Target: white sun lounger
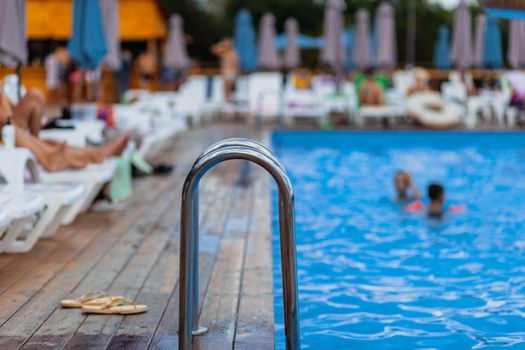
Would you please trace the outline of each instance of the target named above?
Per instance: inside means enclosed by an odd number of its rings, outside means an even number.
[[[295,85],[293,76],[289,74],[284,90],[284,95],[283,112],[285,123],[289,125],[293,124],[294,118],[298,117],[314,119],[317,124],[320,124],[322,120],[327,114],[323,105],[323,102],[319,95],[317,95],[313,89],[297,89]]]
[[[8,211],[7,205],[2,205],[1,198],[0,201],[0,246],[2,241],[7,233],[10,227],[13,220],[12,214],[11,213],[9,209]]]
[[[202,117],[207,99],[206,93],[207,89],[208,79],[206,76],[199,75],[197,76],[191,76],[187,78],[186,82],[182,85],[177,93],[173,95],[174,106],[178,115],[184,118],[191,118],[193,125],[200,125],[202,121]]]
[[[104,139],[103,134],[105,126],[104,122],[97,120],[87,121],[65,120],[61,120],[57,122],[60,125],[72,127],[74,129],[50,129],[42,130],[39,135],[40,138],[46,140],[53,140],[67,143],[69,145],[76,147],[86,147],[88,141],[94,143],[102,143]]]
[[[42,227],[44,223],[41,216],[45,210],[45,204],[43,196],[20,192],[12,193],[4,188],[0,193],[0,206],[7,209],[12,219],[12,221],[7,230],[0,240],[0,252],[17,253],[29,252],[40,237],[43,231]]]
[[[17,148],[12,150],[0,150],[0,171],[12,188],[13,186],[19,191],[23,191],[25,179],[26,171],[31,169],[32,177],[31,181],[46,183],[60,183],[79,184],[83,186],[82,196],[71,205],[67,213],[64,217],[63,224],[70,224],[82,212],[87,210],[103,186],[110,181],[116,169],[116,165],[113,160],[109,160],[99,165],[90,165],[84,169],[80,170],[71,170],[52,173],[48,173],[36,166],[36,161],[28,149],[21,148]],[[66,195],[65,204],[67,204],[69,196],[77,197],[78,188],[68,187],[71,193]]]
[[[31,184],[25,184],[24,191],[26,193],[43,196],[46,204],[46,210],[41,220],[44,221],[41,235],[45,238],[53,236],[65,220],[66,216],[71,210],[75,203],[82,200],[82,199],[85,194],[85,186],[80,183],[33,183]]]
[[[81,170],[70,170],[53,173],[48,173],[41,169],[40,174],[41,181],[45,183],[79,183],[84,185],[85,192],[81,199],[75,202],[64,217],[63,224],[67,225],[72,223],[77,216],[81,213],[87,211],[105,184],[111,180],[116,170],[116,162],[113,160],[107,160],[101,164],[92,164]]]
[[[130,130],[140,137],[140,142],[137,148],[137,153],[146,159],[150,159],[154,157],[169,145],[169,141],[181,132],[187,128],[184,119],[174,115],[170,110],[169,98],[160,96],[149,96],[146,100],[131,104],[120,104],[114,106],[114,113],[118,128],[125,130]]]
[[[282,88],[283,77],[281,73],[273,72],[263,72],[261,73],[255,73],[248,76],[248,110],[250,115],[258,120],[263,119],[275,119],[281,117],[283,110],[283,86]]]

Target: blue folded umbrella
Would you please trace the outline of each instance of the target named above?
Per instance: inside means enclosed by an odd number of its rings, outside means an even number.
[[[73,21],[72,36],[69,41],[68,48],[71,56],[76,64],[83,69],[96,69],[100,64],[107,53],[107,49],[104,32],[103,22],[99,5],[99,1],[87,0],[74,0],[73,9]]]
[[[483,51],[484,66],[488,68],[498,69],[503,67],[503,53],[501,37],[501,33],[499,25],[498,18],[493,16],[489,16],[487,20],[487,25],[485,33],[484,42],[484,53]]]
[[[440,69],[448,69],[451,67],[450,54],[450,34],[449,29],[445,26],[440,26],[439,31],[438,39],[435,45],[434,49],[433,62],[434,66]]]
[[[355,34],[355,30],[353,27],[349,27],[345,30],[344,35],[345,51],[346,49],[345,56],[346,60],[345,61],[345,68],[348,72],[349,71],[355,68],[355,66],[352,59],[353,55],[353,46]]]
[[[241,9],[236,17],[235,24],[234,41],[234,45],[238,55],[242,71],[247,72],[253,71],[257,69],[257,51],[255,31],[253,27],[251,14],[247,9]]]

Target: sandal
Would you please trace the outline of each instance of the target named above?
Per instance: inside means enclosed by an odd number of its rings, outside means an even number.
[[[85,305],[105,305],[112,301],[113,298],[122,298],[120,297],[113,297],[105,292],[91,292],[83,295],[76,299],[65,299],[60,301],[61,306],[65,308],[80,308]]]
[[[136,304],[131,300],[126,298],[120,297],[113,297],[111,301],[110,301],[104,305],[82,305],[82,311],[86,313],[101,314],[113,314],[124,315],[137,314],[142,313],[147,311],[147,305],[140,305]]]

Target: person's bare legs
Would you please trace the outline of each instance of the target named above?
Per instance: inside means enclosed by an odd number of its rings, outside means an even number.
[[[37,89],[30,89],[13,109],[13,123],[22,129],[29,130],[33,136],[38,137],[41,127],[43,111],[45,103],[45,99],[41,91]]]
[[[17,147],[28,148],[35,157],[39,164],[41,164],[46,171],[51,172],[55,172],[68,169],[80,169],[86,166],[88,164],[80,159],[76,159],[72,161],[66,157],[67,145],[63,144],[49,145],[35,137],[25,130],[15,126],[15,130],[16,134],[15,138]]]
[[[121,155],[127,146],[131,135],[129,132],[102,146],[98,147],[89,147],[81,148],[69,146],[64,150],[66,159],[67,159],[71,162],[77,162],[89,164],[92,163],[98,164],[111,157]],[[56,147],[61,145],[59,142],[51,140],[42,141],[49,146]]]
[[[233,95],[235,83],[235,81],[231,79],[225,79],[223,80],[224,92],[225,98],[227,102],[233,102]]]

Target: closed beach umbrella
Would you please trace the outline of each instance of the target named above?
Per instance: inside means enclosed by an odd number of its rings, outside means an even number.
[[[261,67],[272,70],[278,69],[280,65],[277,49],[276,42],[275,18],[271,13],[267,13],[262,16],[260,23],[259,36],[258,63]]]
[[[377,29],[378,31],[377,24],[377,17],[375,17],[372,22],[370,36],[370,56],[371,58],[370,67],[376,67],[377,48],[378,44]]]
[[[377,11],[376,18],[376,39],[377,37],[376,57],[375,62],[377,67],[386,68],[394,68],[397,64],[397,54],[396,31],[393,6],[385,2],[380,5]]]
[[[290,18],[286,20],[285,25],[286,43],[284,55],[284,60],[283,64],[286,69],[292,69],[297,68],[301,64],[299,47],[298,46],[298,37],[299,31],[298,22],[294,18]]]
[[[438,68],[443,70],[451,68],[450,55],[450,34],[449,30],[446,26],[442,25],[439,29],[438,39],[435,45],[434,49],[433,62],[434,66]]]
[[[103,63],[113,71],[118,71],[121,65],[119,27],[119,21],[118,0],[100,0],[100,5],[103,19],[104,31],[106,40],[106,44],[108,52],[103,61]]]
[[[73,7],[73,21],[72,36],[68,45],[68,49],[73,60],[83,69],[96,69],[104,58],[108,52],[104,32],[104,28],[100,9],[100,5],[98,1],[88,0],[74,0]]]
[[[26,24],[26,4],[25,0],[2,0],[0,3],[0,65],[4,65],[13,68],[17,68],[17,95],[18,101],[21,97],[21,82],[20,67],[26,64],[28,55],[27,51]]]
[[[27,63],[27,50],[26,27],[26,13],[25,0],[0,0],[0,64],[13,68],[18,67]]]
[[[345,31],[345,64],[345,70],[349,71],[355,68],[352,58],[353,54],[352,55],[353,49],[353,45],[355,37],[355,31],[353,27],[349,25]]]
[[[187,69],[190,65],[190,61],[184,39],[183,21],[180,15],[176,14],[169,17],[169,30],[168,41],[167,41],[163,59],[163,66],[174,69]]]
[[[236,51],[239,57],[239,60],[242,71],[247,72],[253,71],[257,69],[257,53],[255,32],[253,27],[251,14],[247,9],[241,9],[236,16],[235,24],[234,41]]]
[[[356,26],[353,50],[353,59],[354,65],[358,68],[363,69],[367,68],[372,65],[370,42],[370,26],[369,22],[370,20],[369,12],[364,9],[359,9],[356,14]]]
[[[510,66],[514,69],[518,69],[524,67],[525,55],[525,21],[519,20],[512,20],[510,23],[510,32],[508,46],[507,59]]]
[[[341,0],[328,0],[325,7],[324,18],[324,30],[323,34],[324,40],[324,46],[321,52],[321,62],[335,69],[341,69],[345,62],[345,53],[343,40],[344,24],[342,12],[344,5]]]
[[[496,69],[503,68],[503,54],[501,34],[498,18],[491,16],[489,16],[487,20],[487,27],[485,35],[484,54],[484,59],[486,67]]]
[[[475,31],[474,48],[474,57],[473,62],[475,67],[481,68],[485,66],[484,57],[484,49],[486,29],[486,25],[487,19],[484,14],[481,14],[476,17]]]
[[[451,53],[451,61],[458,69],[462,70],[470,68],[473,62],[472,25],[472,20],[470,12],[464,0],[461,0],[459,5],[454,14],[454,23]]]

